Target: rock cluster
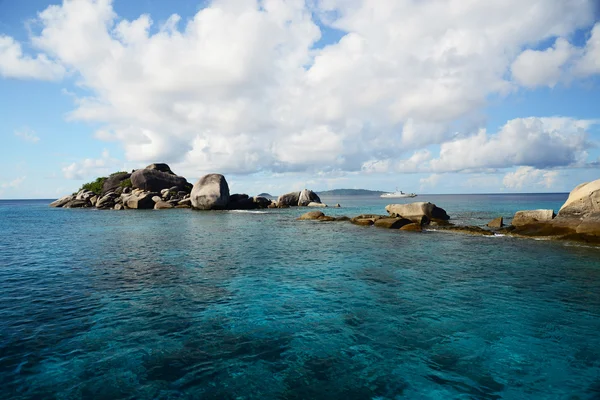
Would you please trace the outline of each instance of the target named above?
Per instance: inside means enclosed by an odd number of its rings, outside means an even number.
[[[88,190],[82,190],[76,194],[65,196],[51,203],[50,207],[77,208],[86,208],[95,207],[99,209],[148,209],[193,208],[203,210],[245,210],[297,206],[328,207],[320,201],[317,194],[307,189],[281,196],[278,201],[273,201],[265,197],[259,196],[251,197],[246,194],[230,194],[228,183],[223,175],[217,174],[208,174],[199,179],[193,187],[184,177],[176,175],[166,163],[156,163],[129,173],[116,173],[107,178],[98,194]],[[130,179],[130,186],[125,184]]]

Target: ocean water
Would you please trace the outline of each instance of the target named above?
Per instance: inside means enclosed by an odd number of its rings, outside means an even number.
[[[497,237],[480,237],[440,232],[412,233],[335,223],[294,220],[307,209],[272,210],[257,212],[204,212],[188,210],[108,211],[47,208],[48,201],[0,201],[0,399],[549,399],[600,399],[600,248],[548,241]],[[420,196],[416,200],[431,201],[446,209],[455,222],[483,225],[499,215],[510,218],[517,209],[559,208],[567,194],[525,195]],[[372,197],[322,198],[329,203],[342,203],[343,209],[327,209],[327,214],[353,216],[363,212],[382,213],[390,201]]]

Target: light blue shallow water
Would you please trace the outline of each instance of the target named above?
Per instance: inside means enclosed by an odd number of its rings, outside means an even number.
[[[478,237],[436,232],[420,234],[360,227],[345,223],[298,222],[293,219],[306,209],[272,210],[265,213],[166,211],[112,211],[49,209],[46,202],[0,201],[0,399],[122,399],[305,399],[596,399],[600,398],[600,248],[502,237]],[[498,215],[511,216],[517,209],[561,207],[566,194],[527,196],[419,196],[445,208],[455,221],[482,225]],[[388,200],[373,198],[330,198],[327,203],[341,202],[344,208],[327,210],[327,214],[383,213]]]

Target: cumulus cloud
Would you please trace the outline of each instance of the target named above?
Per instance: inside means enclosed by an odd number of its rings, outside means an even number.
[[[454,171],[477,170],[485,168],[508,168],[514,166],[530,166],[538,168],[544,168],[570,165],[584,162],[587,157],[587,149],[592,145],[588,142],[586,130],[595,122],[588,120],[578,120],[560,117],[546,118],[531,117],[514,119],[505,124],[497,134],[488,134],[486,130],[482,129],[476,135],[447,142],[441,145],[439,158],[431,160],[430,166],[433,171]]]
[[[522,189],[534,191],[541,187],[550,188],[554,185],[559,175],[559,171],[538,169],[531,167],[524,166],[518,168],[513,172],[508,173],[504,176],[503,181],[504,187],[512,189]]]
[[[16,136],[27,142],[35,144],[35,143],[39,142],[40,139],[32,129],[28,128],[23,128],[14,132],[15,136]]]
[[[459,143],[455,141],[454,121],[477,119],[489,96],[514,89],[506,73],[523,48],[552,38],[567,36],[592,24],[594,0],[506,0],[467,2],[460,0],[429,1],[389,0],[326,0],[306,2],[301,0],[212,0],[187,21],[175,14],[158,27],[145,13],[132,21],[117,16],[110,0],[64,0],[62,5],[52,5],[38,15],[39,31],[32,34],[31,42],[45,57],[72,72],[87,96],[78,98],[69,118],[102,124],[95,138],[121,142],[128,160],[136,163],[168,161],[180,172],[193,176],[216,171],[234,173],[344,170],[374,172],[418,169],[424,163],[431,163],[431,171],[484,167],[486,159],[455,161],[455,154],[471,153],[473,146],[484,145],[494,166],[519,162],[544,163],[538,160],[514,156],[512,161],[500,160],[492,151],[494,136],[480,133]],[[320,24],[344,32],[343,38],[320,49],[314,46],[321,38]],[[572,154],[579,155],[584,144],[572,143],[572,138],[564,141],[570,146],[558,163],[572,162]],[[517,142],[528,149],[538,149],[544,140],[532,134],[528,145],[523,138]],[[428,148],[442,143],[442,154],[436,162]],[[414,156],[399,165],[397,160],[404,154],[417,151]],[[521,60],[524,80],[529,79],[528,64]],[[76,177],[77,163],[64,174]],[[551,136],[550,147],[557,146],[559,134]],[[554,66],[546,79],[556,79]]]
[[[564,38],[558,38],[553,47],[542,51],[527,50],[520,54],[511,66],[513,76],[521,85],[529,87],[544,86],[554,87],[561,79],[563,72],[562,68],[574,55],[577,51]]]
[[[38,54],[35,58],[24,54],[21,45],[12,38],[5,35],[0,35],[0,76],[7,78],[53,80],[61,79],[65,74],[65,68],[60,64],[50,59],[44,54]]]
[[[600,23],[596,23],[591,32],[589,38],[584,47],[575,47],[564,38],[558,38],[552,47],[542,50],[533,50],[529,49],[520,54],[513,63],[511,68],[513,76],[517,82],[526,87],[548,86],[553,87],[560,82],[568,82],[576,78],[583,78],[600,73]]]
[[[100,158],[96,159],[88,158],[82,160],[78,162],[74,162],[62,169],[64,177],[68,179],[79,180],[93,178],[100,176],[106,176],[107,174],[115,172],[119,170],[123,170],[123,163],[109,155],[111,154],[106,150],[104,150]]]
[[[449,140],[440,144],[437,158],[429,149],[416,150],[409,158],[398,161],[392,159],[372,160],[363,164],[363,170],[367,172],[399,172],[410,173],[427,172],[431,173],[460,172],[493,172],[498,169],[503,169],[519,166],[530,166],[542,169],[552,167],[585,166],[588,155],[587,150],[594,145],[589,141],[587,130],[599,122],[592,120],[580,120],[563,117],[531,117],[509,120],[497,133],[488,133],[486,129],[481,129],[475,134]]]

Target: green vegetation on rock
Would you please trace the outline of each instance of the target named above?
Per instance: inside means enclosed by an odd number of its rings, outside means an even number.
[[[106,181],[107,177],[98,177],[95,181],[83,184],[79,190],[79,191],[83,190],[87,190],[91,191],[97,195],[101,194],[104,183]]]
[[[130,188],[132,187],[132,183],[130,178],[124,180],[120,183],[120,187],[122,188],[126,188],[128,187]]]

